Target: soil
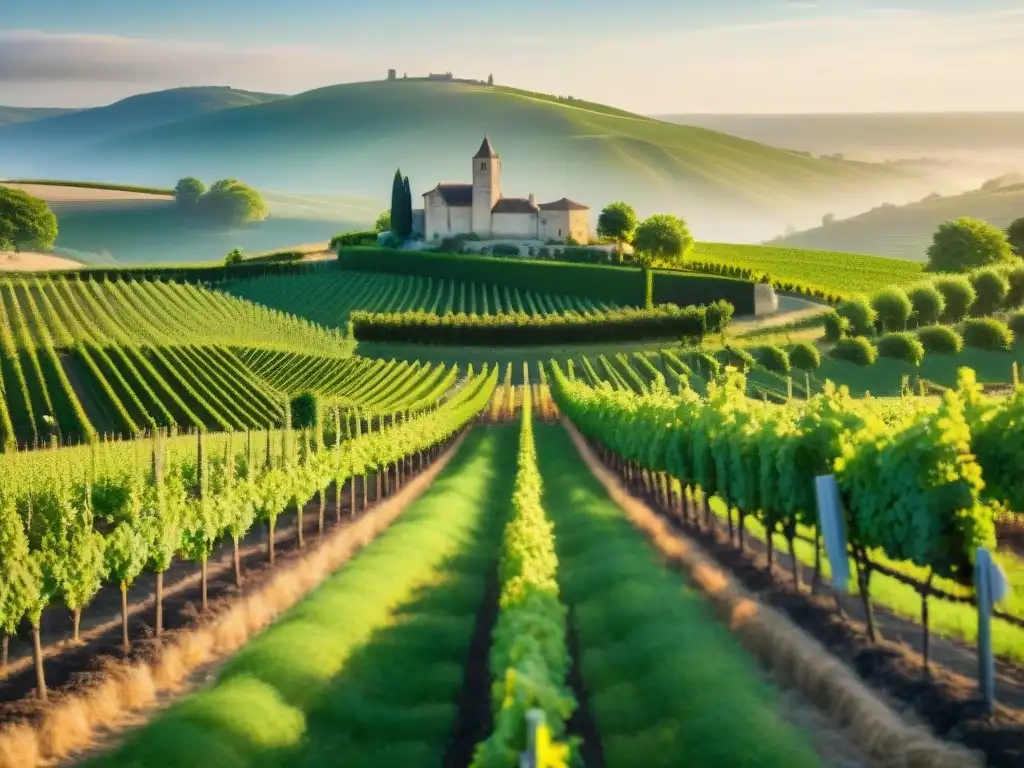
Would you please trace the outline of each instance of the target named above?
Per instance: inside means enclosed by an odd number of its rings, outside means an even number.
[[[48,690],[53,697],[69,693],[100,676],[110,660],[124,660],[121,644],[121,595],[117,585],[104,585],[82,616],[80,642],[72,644],[72,617],[67,611],[49,610],[43,614],[44,663]],[[24,626],[22,633],[10,640],[11,657],[6,676],[0,678],[0,723],[35,719],[46,707],[35,698],[36,685],[30,634]],[[164,576],[163,624],[165,633],[191,628],[200,621],[201,583],[198,564],[176,560]],[[128,592],[131,648],[130,659],[152,659],[157,647],[152,626],[155,615],[155,575],[144,572]],[[240,592],[235,582],[231,540],[220,545],[208,561],[208,585],[209,615],[215,615]],[[267,527],[258,525],[240,543],[243,590],[261,583],[273,573],[267,561]],[[303,554],[297,545],[295,515],[281,515],[275,530],[275,558],[281,565]],[[303,531],[307,547],[317,539],[319,506],[315,498],[304,506]],[[325,530],[335,526],[335,489],[332,484],[326,495]],[[342,526],[351,523],[348,483],[342,490]],[[371,505],[376,485],[372,475],[368,482]],[[362,497],[362,485],[357,478],[357,505]]]
[[[477,613],[475,626],[464,671],[464,685],[460,697],[456,724],[445,752],[442,764],[445,768],[464,768],[471,763],[476,745],[488,737],[492,729],[493,717],[491,709],[491,677],[489,662],[492,635],[499,613],[500,587],[496,561],[487,578],[483,601]]]
[[[882,640],[873,644],[868,638],[859,599],[844,599],[844,615],[837,614],[834,598],[795,588],[791,572],[779,565],[788,561],[788,553],[776,553],[775,571],[768,573],[763,544],[749,535],[743,552],[730,542],[721,522],[712,533],[680,520],[645,494],[644,501],[671,522],[672,526],[698,542],[760,600],[780,610],[855,671],[908,719],[927,724],[940,736],[984,753],[988,765],[998,768],[1020,768],[1024,763],[1024,670],[1009,663],[997,663],[997,694],[1000,699],[993,714],[986,714],[976,681],[977,657],[968,646],[933,636],[931,640],[931,675],[924,675],[920,626],[875,607],[874,613]],[[802,569],[802,585],[810,584],[811,569]]]

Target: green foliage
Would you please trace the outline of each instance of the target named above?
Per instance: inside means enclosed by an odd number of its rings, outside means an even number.
[[[329,243],[330,250],[337,250],[342,247],[363,246],[376,246],[378,238],[377,239],[378,232],[373,230],[368,230],[364,231],[357,231],[338,234],[332,237]]]
[[[919,326],[937,324],[947,308],[944,294],[932,283],[921,283],[907,290],[913,309],[913,318]]]
[[[499,570],[500,590],[498,619],[493,633],[489,665],[492,677],[492,710],[495,714],[492,734],[476,748],[470,768],[502,768],[527,748],[526,713],[540,707],[555,739],[565,734],[567,721],[577,705],[566,681],[571,664],[566,639],[566,609],[560,600],[557,578],[558,565],[552,527],[541,504],[542,483],[537,466],[532,424],[530,389],[524,391],[512,516],[505,528]]]
[[[522,313],[440,315],[426,312],[373,313],[357,310],[350,315],[355,337],[361,341],[382,341],[456,345],[508,345],[568,343],[686,337],[699,339],[710,333],[718,333],[725,328],[732,316],[719,304],[712,307],[679,307],[667,304],[643,310],[630,308],[584,314],[569,312],[561,314],[533,315]]]
[[[320,423],[322,406],[318,397],[314,392],[304,392],[291,399],[290,406],[292,429],[310,429],[315,427]]]
[[[187,177],[179,180],[176,185],[174,191],[175,202],[181,210],[188,214],[192,214],[196,212],[198,208],[200,200],[206,191],[205,184],[199,179],[192,177]]]
[[[1005,271],[1005,275],[1009,285],[1009,290],[1006,299],[1006,305],[1011,308],[1018,307],[1024,305],[1024,261],[1018,260]]]
[[[990,268],[977,271],[971,275],[971,282],[976,294],[976,298],[971,309],[973,314],[980,316],[989,315],[1003,307],[1006,301],[1010,287],[1007,278],[996,269]]]
[[[240,248],[235,248],[226,255],[225,260],[225,266],[233,266],[241,263],[244,259],[243,253]]]
[[[947,326],[935,325],[921,328],[917,330],[917,336],[923,347],[927,353],[946,354],[957,354],[962,351],[964,344],[963,337],[952,328]]]
[[[970,430],[970,448],[982,470],[985,497],[1014,510],[1024,509],[1024,476],[1020,471],[1020,458],[1024,453],[1024,431],[1020,428],[1024,420],[1024,388],[1019,388],[1008,397],[996,398],[985,396],[974,372],[963,367],[958,374],[958,394],[966,403],[966,416]]]
[[[893,287],[876,293],[871,299],[871,306],[877,314],[877,322],[881,324],[883,330],[892,332],[905,330],[914,308],[912,303],[906,292],[899,288]]]
[[[942,295],[945,303],[945,310],[942,318],[945,322],[954,323],[961,322],[969,313],[976,299],[976,293],[974,287],[966,277],[960,276],[947,276],[936,279],[933,284]]]
[[[625,202],[618,201],[605,206],[599,215],[597,223],[597,233],[599,237],[606,238],[620,242],[630,242],[635,234],[638,224],[638,220],[635,210]]]
[[[844,302],[837,308],[838,315],[849,321],[850,333],[855,336],[869,336],[874,335],[876,321],[879,316],[868,300],[862,297],[858,297]]]
[[[1024,311],[1019,311],[1009,315],[1007,322],[1008,327],[1016,338],[1024,338]]]
[[[792,367],[809,372],[816,370],[820,367],[821,359],[820,353],[815,345],[807,342],[798,342],[790,348],[789,355],[789,359]]]
[[[219,227],[234,227],[265,219],[269,214],[269,209],[258,191],[235,179],[224,179],[215,182],[199,199],[194,213],[205,223]]]
[[[904,331],[886,333],[877,340],[877,348],[879,356],[903,361],[916,366],[920,365],[924,358],[925,349],[919,337],[913,333]]]
[[[720,358],[723,359],[726,366],[730,366],[744,372],[751,370],[757,363],[755,356],[745,349],[741,347],[735,347],[728,345],[720,352]]]
[[[379,214],[375,221],[374,230],[379,233],[381,232],[390,231],[392,227],[392,213],[390,209],[387,209]],[[331,248],[336,248],[337,244],[332,242]]]
[[[682,261],[693,246],[694,240],[685,221],[678,217],[670,214],[654,214],[638,224],[633,239],[633,244],[638,257],[678,263]]]
[[[935,272],[964,272],[975,268],[987,266],[1009,261],[1013,255],[1010,245],[1004,232],[982,220],[964,217],[945,222],[939,226],[928,249],[928,269]]]
[[[1020,257],[1024,257],[1024,216],[1016,219],[1007,227],[1006,236],[1008,242],[1016,255]]]
[[[499,257],[521,257],[521,252],[520,247],[515,245],[502,243],[497,243],[492,248],[492,255]]]
[[[780,347],[773,345],[766,345],[757,349],[754,354],[757,363],[766,369],[773,372],[783,374],[788,374],[792,366],[790,357],[785,350]]]
[[[53,247],[58,233],[58,223],[56,217],[45,202],[22,191],[0,185],[0,241],[6,243],[4,247],[19,250],[49,249]]]
[[[411,194],[408,188],[408,180],[402,176],[401,170],[397,169],[393,178],[390,213],[391,231],[399,238],[403,240],[409,236],[412,227],[411,206]]]
[[[963,338],[966,345],[974,348],[1009,352],[1013,346],[1014,334],[1005,323],[994,318],[971,318],[965,321],[963,328]]]
[[[871,365],[876,362],[878,355],[878,350],[867,338],[859,336],[839,340],[832,348],[830,354],[834,359],[845,360],[860,365]]]
[[[521,291],[568,294],[620,305],[642,306],[644,299],[645,281],[641,269],[593,264],[573,264],[532,259],[502,259],[478,255],[346,247],[339,250],[338,265],[344,270],[457,280],[473,283],[496,284]],[[753,283],[734,279],[654,269],[654,304],[669,303],[683,306],[723,299],[734,305],[737,315],[748,315],[754,312]]]
[[[848,336],[851,332],[851,325],[849,319],[841,315],[835,310],[830,310],[823,314],[824,338],[828,341],[837,341]]]

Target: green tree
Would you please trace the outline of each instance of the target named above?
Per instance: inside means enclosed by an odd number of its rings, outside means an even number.
[[[35,559],[30,556],[29,544],[23,521],[17,509],[13,495],[0,489],[0,551],[3,555],[0,559],[0,635],[0,671],[5,671],[7,666],[9,637],[16,632],[22,620],[30,610],[35,596],[41,591],[42,574]]]
[[[75,494],[64,492],[59,497],[60,519],[54,531],[54,548],[53,573],[65,604],[73,613],[73,643],[79,641],[81,611],[99,591],[104,574],[104,541],[102,536],[94,527],[94,520],[89,497],[91,490],[87,488],[79,488]]]
[[[298,395],[291,400],[290,409],[292,416],[292,429],[304,429],[316,427],[320,420],[321,413],[319,400],[316,394],[312,392],[305,392]]]
[[[403,231],[400,233],[403,238],[407,238],[411,235],[413,222],[412,211],[412,197],[409,177],[406,176],[403,181],[403,215],[402,219]]]
[[[695,242],[684,220],[671,214],[655,214],[642,221],[637,227],[633,242],[636,251],[641,260],[654,261],[681,262]]]
[[[1024,216],[1013,221],[1008,227],[1006,231],[1006,236],[1009,243],[1015,254],[1024,258]]]
[[[489,74],[488,76],[487,83],[490,87],[494,85],[494,79],[493,74]]]
[[[130,649],[129,629],[127,605],[127,591],[144,568],[149,557],[149,550],[147,541],[141,526],[143,499],[143,488],[137,483],[131,487],[127,519],[121,520],[107,537],[105,543],[104,562],[109,578],[119,584],[121,596],[122,632],[122,650],[127,654]]]
[[[378,233],[383,232],[390,231],[392,227],[392,211],[389,209],[382,212],[376,219],[374,227]]]
[[[625,202],[617,201],[606,206],[599,215],[597,225],[597,233],[599,237],[611,239],[619,243],[631,241],[637,229],[638,221],[635,210]]]
[[[236,248],[229,252],[225,258],[225,266],[231,266],[239,264],[243,261],[244,257],[242,250],[238,248]]]
[[[933,241],[927,250],[929,270],[939,272],[963,272],[976,268],[1009,261],[1014,257],[1005,232],[981,220],[963,217],[942,223],[933,236]]]
[[[205,184],[200,180],[194,177],[186,177],[179,180],[176,185],[174,192],[175,201],[179,208],[185,212],[190,214],[195,212],[198,208],[200,200],[206,191]]]
[[[399,168],[396,171],[393,180],[391,200],[391,230],[401,238],[403,232],[404,200],[405,196],[404,191],[404,179]]]
[[[198,212],[203,219],[213,225],[223,227],[236,226],[265,219],[269,213],[269,209],[258,191],[235,179],[224,179],[214,183],[207,192],[202,195],[198,203]]]
[[[53,247],[58,233],[58,225],[56,217],[45,202],[20,190],[0,186],[0,249],[26,250],[31,249],[48,249]]]

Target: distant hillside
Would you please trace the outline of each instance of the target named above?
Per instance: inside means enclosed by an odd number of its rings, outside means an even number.
[[[5,145],[9,148],[17,143],[23,152],[52,147],[67,150],[84,146],[135,131],[182,120],[228,108],[252,105],[283,98],[279,95],[248,92],[221,86],[208,86],[173,89],[133,96],[106,106],[71,111],[43,117],[0,129],[0,158]]]
[[[167,179],[191,174],[211,179],[233,175],[261,188],[387,198],[395,166],[410,176],[416,198],[440,181],[469,179],[472,155],[486,130],[503,158],[503,191],[507,196],[569,197],[596,208],[616,199],[630,200],[642,213],[669,210],[685,216],[702,239],[761,240],[791,222],[811,223],[825,210],[854,211],[883,200],[894,189],[909,188],[908,196],[927,193],[908,173],[877,165],[817,159],[704,129],[671,124],[600,105],[506,88],[454,82],[432,83],[411,80],[338,85],[247,106],[131,128],[91,110],[74,117],[94,121],[96,140],[58,157],[42,152],[11,154],[11,175],[108,180],[136,184],[165,184]],[[0,159],[3,151],[7,130],[0,132]]]
[[[30,122],[51,117],[72,113],[78,110],[61,108],[37,108],[4,106],[0,105],[0,128],[7,126]]]
[[[989,191],[975,191],[953,196],[929,198],[909,205],[876,208],[865,213],[779,239],[771,244],[803,248],[867,253],[919,261],[926,261],[926,250],[939,224],[950,219],[966,216],[982,219],[1002,228],[1017,218],[1024,216],[1024,184],[1014,184]]]

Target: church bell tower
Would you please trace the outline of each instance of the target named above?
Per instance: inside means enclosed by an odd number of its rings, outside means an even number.
[[[491,236],[491,211],[495,203],[501,198],[500,179],[500,157],[494,150],[486,134],[473,160],[472,216],[471,221],[472,231],[483,239]]]

